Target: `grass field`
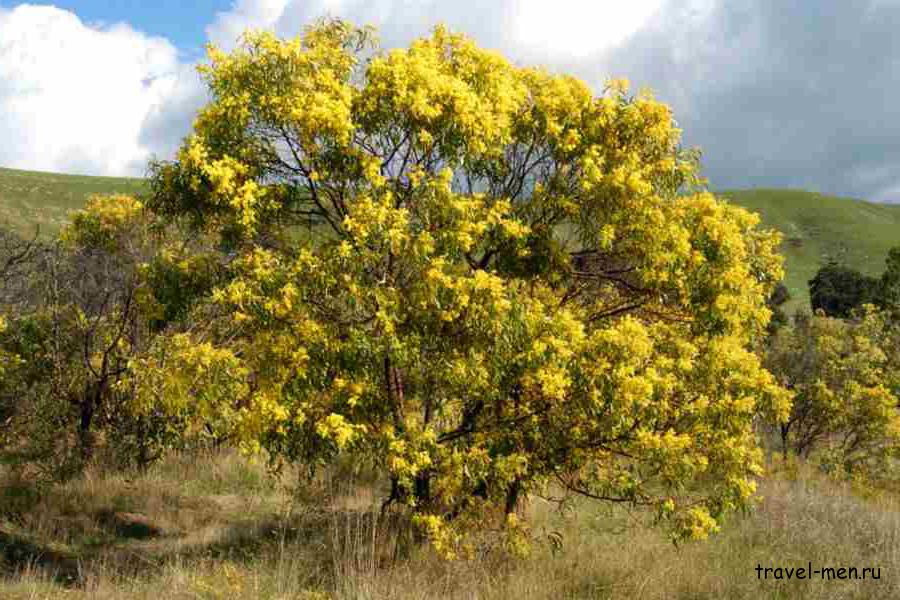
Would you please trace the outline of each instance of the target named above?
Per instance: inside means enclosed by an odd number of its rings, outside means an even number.
[[[581,598],[711,599],[900,598],[900,506],[895,497],[869,495],[826,478],[807,467],[782,468],[775,458],[772,476],[761,482],[761,502],[755,511],[734,517],[711,541],[675,547],[658,531],[644,526],[646,514],[584,502],[563,513],[539,498],[527,505],[537,542],[530,557],[515,561],[492,552],[472,560],[444,563],[422,547],[396,559],[390,528],[380,526],[372,484],[338,487],[323,479],[317,486],[301,486],[292,472],[278,479],[268,476],[262,463],[225,452],[169,458],[143,475],[89,474],[38,497],[26,482],[11,480],[0,485],[0,563],[7,563],[0,576],[0,596],[6,600],[66,598],[81,600],[148,599],[358,599],[363,598],[434,599]],[[810,562],[816,567],[878,568],[879,579],[853,580],[760,580],[755,567],[805,567]],[[563,536],[560,549],[541,541],[551,531]]]
[[[761,213],[764,226],[776,228],[784,234],[783,252],[786,258],[786,283],[793,297],[788,310],[808,306],[807,282],[819,267],[830,259],[836,259],[871,275],[880,275],[888,248],[900,244],[900,206],[876,204],[839,198],[798,190],[774,189],[752,189],[719,192],[735,203]],[[25,235],[32,234],[37,225],[44,236],[54,235],[65,222],[70,211],[80,208],[91,194],[120,192],[137,194],[145,190],[145,183],[142,179],[81,176],[15,170],[0,168],[0,227],[9,227]]]

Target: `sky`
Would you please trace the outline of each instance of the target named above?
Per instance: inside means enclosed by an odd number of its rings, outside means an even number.
[[[205,29],[216,12],[227,11],[231,5],[231,0],[82,0],[80,1],[59,1],[52,4],[56,8],[76,14],[86,26],[99,29],[118,23],[128,23],[134,28],[149,35],[165,37],[180,51],[185,60],[197,60],[204,57]],[[0,2],[0,6],[11,7],[15,4]]]
[[[339,16],[378,27],[383,47],[404,46],[441,22],[476,39],[481,45],[502,51],[517,64],[537,64],[579,76],[600,92],[609,77],[628,77],[636,88],[647,86],[672,107],[686,144],[702,148],[704,172],[713,188],[792,187],[879,201],[900,202],[900,25],[900,0],[152,0],[75,0],[50,4],[19,4],[0,0],[0,166],[83,174],[142,176],[150,157],[171,159],[207,95],[195,71],[207,42],[231,49],[245,28],[265,28],[289,38],[321,15]]]

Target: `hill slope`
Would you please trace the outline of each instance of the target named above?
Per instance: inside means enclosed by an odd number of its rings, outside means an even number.
[[[15,170],[0,167],[0,227],[8,227],[25,235],[33,234],[35,226],[40,226],[41,236],[49,236],[58,232],[62,224],[67,220],[69,212],[82,207],[91,194],[122,193],[137,194],[146,188],[142,179],[86,176]]]
[[[808,306],[807,282],[822,264],[833,258],[871,275],[880,275],[888,248],[900,244],[900,206],[884,205],[827,196],[800,190],[774,189],[755,189],[716,192],[735,203],[760,213],[764,226],[781,230],[785,239],[782,248],[786,258],[786,282],[793,298],[788,309]],[[90,195],[116,192],[136,194],[146,190],[143,179],[67,175],[0,168],[0,227],[9,227],[27,236],[38,225],[43,236],[54,235],[67,219],[69,212],[82,206]]]
[[[900,205],[886,205],[835,197],[799,190],[777,189],[755,189],[716,192],[734,203],[760,213],[764,226],[778,229],[784,236],[782,250],[786,258],[786,283],[793,297],[788,310],[801,307],[809,308],[807,284],[821,265],[833,259],[873,276],[881,275],[889,248],[900,244]]]

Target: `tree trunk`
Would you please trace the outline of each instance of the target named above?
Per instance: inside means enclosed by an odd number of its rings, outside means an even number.
[[[83,461],[87,462],[93,457],[94,445],[93,433],[91,429],[95,408],[94,395],[88,386],[80,404],[79,427],[78,433],[79,437],[79,445],[81,457]]]
[[[521,489],[520,481],[517,478],[510,486],[507,493],[505,507],[505,514],[509,514],[515,512]]]
[[[789,451],[788,444],[788,440],[790,427],[790,423],[785,423],[780,425],[780,430],[782,446],[782,452],[783,460],[787,461],[788,451]]]
[[[100,404],[105,385],[105,381],[101,381],[92,386],[89,384],[86,386],[85,393],[80,404],[79,427],[78,431],[80,451],[82,460],[86,462],[93,458],[95,444],[93,428],[94,416],[97,408]]]
[[[416,477],[414,483],[415,487],[414,491],[417,505],[417,507],[427,506],[430,502],[430,475],[426,473],[419,473]]]

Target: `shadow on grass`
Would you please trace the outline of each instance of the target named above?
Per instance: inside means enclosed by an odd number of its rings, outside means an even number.
[[[88,581],[99,576],[117,578],[150,578],[161,575],[168,565],[207,561],[226,561],[249,564],[261,561],[278,561],[287,557],[295,573],[305,584],[318,585],[329,582],[345,569],[373,570],[391,565],[399,554],[406,554],[410,541],[404,535],[407,530],[403,515],[393,514],[383,518],[374,511],[322,509],[286,517],[277,515],[215,525],[198,530],[178,533],[163,532],[135,515],[125,515],[133,521],[124,523],[122,513],[103,511],[94,515],[109,533],[89,543],[63,549],[52,543],[40,540],[13,525],[0,525],[0,578],[13,579],[24,571],[36,571],[53,581],[67,587],[81,587]]]
[[[199,559],[248,563],[289,554],[293,563],[302,563],[310,572],[319,573],[330,571],[335,562],[365,562],[382,567],[389,565],[399,556],[407,554],[414,543],[405,515],[394,513],[383,516],[376,512],[364,510],[322,509],[294,515],[290,517],[276,516],[218,525],[211,531],[194,531],[181,535],[128,543],[118,542],[98,550],[95,559],[107,566],[115,565],[117,573],[137,577],[149,571],[158,571],[173,561],[186,562]]]
[[[255,568],[259,565],[276,566],[289,578],[323,586],[349,572],[374,572],[407,556],[418,543],[412,541],[408,515],[391,511],[383,515],[377,509],[377,497],[370,486],[334,486],[330,479],[307,486],[266,484],[264,467],[227,453],[172,460],[147,475],[130,478],[102,471],[88,473],[85,477],[54,485],[39,485],[34,478],[12,471],[0,475],[0,580],[19,581],[25,573],[69,586],[90,588],[99,581],[126,582],[133,579],[147,580],[183,569],[200,572],[219,562]]]
[[[0,525],[0,565],[4,576],[13,576],[22,571],[37,569],[58,583],[69,586],[78,584],[82,579],[82,572],[79,559],[74,553],[54,548],[50,545],[37,541],[7,525]]]

